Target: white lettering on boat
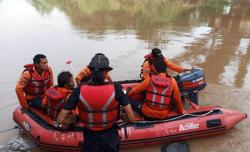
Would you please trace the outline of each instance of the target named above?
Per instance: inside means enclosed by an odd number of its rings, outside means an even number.
[[[23,125],[25,130],[30,131],[31,129],[31,125],[25,121],[24,120]]]
[[[199,124],[192,123],[188,123],[186,124],[180,124],[179,129],[179,131],[183,131],[195,129],[199,128]]]

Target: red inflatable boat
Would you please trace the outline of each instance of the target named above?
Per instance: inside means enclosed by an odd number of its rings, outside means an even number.
[[[224,133],[241,121],[247,117],[247,114],[242,112],[225,109],[217,106],[198,106],[192,102],[188,102],[186,108],[186,113],[183,115],[179,115],[173,112],[166,120],[145,121],[141,121],[132,124],[120,123],[120,128],[121,145],[122,147],[135,146],[163,143],[199,137],[209,136]],[[65,151],[80,151],[80,145],[84,142],[81,123],[67,131],[60,131],[55,129],[51,124],[51,119],[44,113],[38,110],[33,109],[25,113],[24,114],[19,106],[13,113],[13,119],[31,138],[42,150]]]
[[[209,136],[224,133],[246,118],[247,118],[247,113],[225,109],[217,106],[199,106],[187,100],[185,102],[185,114],[179,115],[173,111],[166,120],[142,121],[130,124],[126,123],[121,119],[119,124],[120,128],[121,146],[124,147],[145,145],[163,143],[199,137]],[[45,113],[38,110],[32,109],[24,113],[19,106],[13,113],[13,119],[31,138],[41,149],[53,151],[80,151],[80,145],[84,142],[82,129],[83,125],[79,123],[67,131],[62,131],[55,129],[52,125],[52,121]],[[188,87],[188,91],[198,91],[205,87],[205,83],[202,79],[195,77],[191,78],[199,81],[190,80]],[[136,81],[124,81],[120,82],[126,90],[127,87],[134,87]],[[190,77],[184,74],[184,76],[178,79],[183,79],[183,82],[188,81]],[[198,90],[192,89],[197,85]],[[201,77],[202,75],[195,74],[196,76]],[[185,88],[180,91],[185,91]]]
[[[247,114],[242,112],[225,109],[215,106],[201,106],[199,107],[194,105],[191,109],[186,110],[186,114],[182,115],[176,115],[173,113],[169,118],[165,120],[153,121],[143,121],[133,124],[123,124],[120,129],[121,143],[122,147],[125,146],[136,146],[169,142],[199,137],[209,136],[223,133],[227,131],[241,121],[246,118],[247,118]],[[81,124],[72,128],[68,131],[60,131],[55,129],[50,123],[51,120],[42,112],[35,110],[31,110],[27,113],[23,113],[19,107],[14,111],[13,118],[15,121],[31,138],[40,148],[45,150],[62,151],[80,151],[80,144],[84,142]]]

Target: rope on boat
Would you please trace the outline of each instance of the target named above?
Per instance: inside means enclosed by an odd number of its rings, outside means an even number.
[[[156,123],[160,123],[172,121],[182,118],[186,116],[199,117],[201,117],[206,116],[214,112],[214,110],[211,110],[206,113],[202,114],[184,114],[177,117],[172,118],[164,120],[160,120],[146,121],[136,121],[131,124],[139,124],[143,125]],[[121,127],[129,123],[125,122],[124,122],[117,125],[120,127]]]
[[[214,112],[214,110],[211,110],[207,112],[208,113],[198,115],[194,114],[186,114],[184,115],[188,116],[200,117],[208,115]]]
[[[0,131],[0,134],[11,130],[18,129],[20,127],[16,126],[12,127],[14,128],[5,129],[7,130]]]

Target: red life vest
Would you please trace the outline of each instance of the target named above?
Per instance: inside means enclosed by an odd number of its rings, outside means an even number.
[[[80,101],[78,102],[78,106],[80,118],[81,122],[82,121],[86,128],[97,131],[100,130],[104,130],[112,127],[112,126],[117,120],[119,116],[119,105],[117,101],[115,99],[115,93],[114,86],[113,84],[109,84],[107,85],[94,86],[88,85],[82,85],[80,89],[80,98],[79,96]]]
[[[145,57],[144,63],[147,61],[149,63],[150,67],[150,71],[152,72],[156,72],[156,71],[155,67],[151,64],[152,60],[151,62],[152,58],[152,54],[151,53],[144,56],[144,59]]]
[[[46,90],[49,88],[50,82],[50,74],[49,70],[44,71],[44,72],[43,76],[39,76],[33,68],[35,66],[32,64],[28,64],[24,66],[25,68],[24,72],[28,70],[31,76],[31,79],[27,84],[24,89],[24,92],[29,95],[34,96],[42,96],[44,95]]]
[[[151,72],[154,72],[150,63],[150,61],[152,58],[151,52],[150,54],[148,54],[144,56],[145,60],[144,59],[142,66],[141,64],[141,68],[140,77],[143,78],[143,69],[144,71],[143,67],[146,61],[147,63],[148,61],[150,68],[149,76],[150,74],[151,76]]]
[[[150,107],[157,110],[162,110],[167,108],[170,106],[172,98],[172,81],[170,77],[163,77],[155,75],[153,75],[152,74],[150,83],[147,89],[146,88],[146,93],[145,104]]]
[[[66,102],[67,99],[71,93],[71,92],[69,89],[68,92],[61,93],[58,89],[58,87],[55,87],[48,89],[45,94],[48,100],[47,113],[52,119],[56,119],[60,112],[64,106]]]
[[[143,67],[144,63],[147,62],[149,63],[150,69],[150,74],[149,72],[150,76],[152,74],[158,73],[157,72],[155,68],[152,64],[151,61],[152,63],[151,59],[152,61],[152,54],[151,53],[144,56],[145,59],[142,65],[140,66]],[[142,70],[144,69],[141,69],[140,77],[142,77],[143,70],[142,72]]]
[[[146,59],[151,59],[152,58],[152,54],[150,53],[146,55],[143,57]]]

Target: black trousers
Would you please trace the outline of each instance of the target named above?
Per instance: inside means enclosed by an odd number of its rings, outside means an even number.
[[[41,104],[42,106],[42,98],[38,96],[39,97],[36,97],[32,99],[27,101],[28,102],[30,107],[40,109],[42,109]]]
[[[132,109],[139,114],[143,116],[144,116],[144,115],[141,110],[142,105],[143,103],[139,101],[135,100],[131,100],[130,104],[131,104]]]
[[[118,129],[114,127],[111,128],[106,130],[100,131],[93,131],[86,128],[85,127],[83,131],[84,137],[84,142],[81,147],[81,152],[119,152],[120,143],[120,139],[118,131]]]
[[[132,109],[140,115],[144,117],[145,121],[146,120],[152,121],[157,119],[154,118],[151,118],[147,116],[144,114],[143,115],[142,108],[143,102],[138,101],[134,100],[131,100],[130,104],[131,104]]]

